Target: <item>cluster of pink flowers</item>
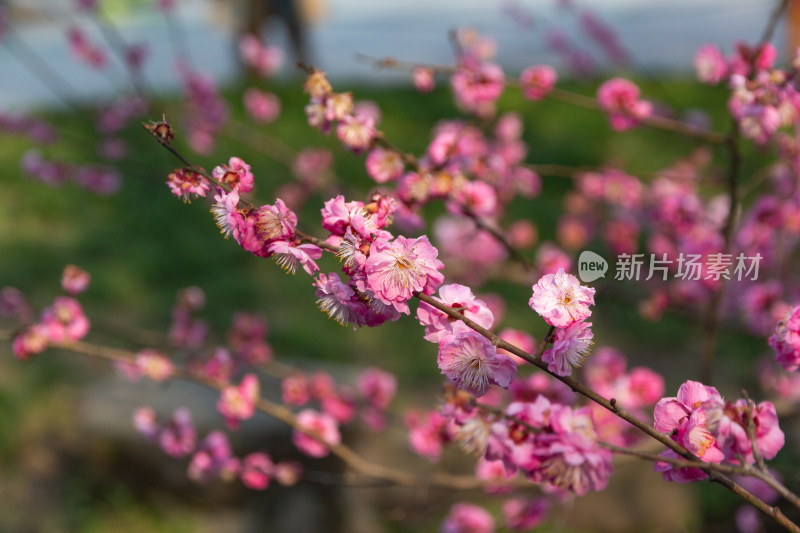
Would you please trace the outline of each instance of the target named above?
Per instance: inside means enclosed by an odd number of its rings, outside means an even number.
[[[218,430],[210,432],[199,444],[197,440],[197,433],[190,412],[184,408],[177,409],[166,423],[159,423],[156,413],[150,408],[144,407],[136,410],[133,415],[134,427],[148,440],[158,443],[164,452],[172,457],[180,458],[192,455],[187,470],[188,477],[197,483],[207,483],[217,478],[227,482],[239,478],[246,487],[256,490],[264,490],[269,486],[271,479],[277,480],[281,485],[288,486],[295,484],[302,474],[301,466],[293,461],[273,462],[269,455],[263,452],[253,452],[240,459],[233,454],[230,442],[226,434]]]
[[[195,349],[202,347],[208,333],[208,325],[205,320],[195,318],[192,314],[204,308],[205,304],[205,294],[199,287],[193,286],[179,291],[176,303],[172,310],[172,322],[169,332],[169,340],[171,345],[176,348]]]
[[[273,75],[280,67],[284,59],[283,51],[279,47],[273,46],[264,46],[256,35],[249,34],[242,37],[239,42],[239,50],[241,57],[245,64],[252,68],[262,76],[269,77]]]
[[[784,435],[779,426],[775,407],[769,400],[756,404],[743,398],[733,402],[724,400],[716,389],[694,381],[686,381],[679,389],[676,397],[662,398],[656,405],[654,411],[654,426],[656,430],[669,434],[671,438],[683,446],[701,460],[710,463],[753,464],[755,460],[754,451],[767,460],[774,458],[784,444]],[[708,474],[698,468],[679,468],[663,461],[655,465],[656,471],[661,471],[665,481],[688,482],[706,479]],[[673,450],[667,450],[660,455],[673,459],[680,458]],[[749,429],[752,425],[752,436]]]
[[[71,163],[54,159],[46,159],[38,150],[32,149],[25,152],[21,161],[21,167],[22,171],[37,180],[51,186],[59,186],[64,183],[71,182],[87,190],[100,195],[111,195],[118,191],[121,185],[121,176],[115,168],[97,164],[78,165]]]
[[[466,112],[483,117],[489,117],[495,114],[496,102],[502,94],[505,86],[505,77],[501,67],[490,61],[496,50],[496,44],[493,39],[480,35],[473,30],[466,29],[459,32],[457,36],[460,48],[460,54],[456,71],[451,76],[451,84],[455,97],[457,105]]]
[[[322,71],[313,70],[307,79],[303,89],[310,95],[310,102],[305,109],[309,125],[329,134],[335,122],[337,136],[344,146],[356,153],[360,153],[372,147],[374,141],[377,135],[376,125],[379,120],[379,112],[374,108],[355,105],[351,93],[337,93],[333,92],[331,85]]]
[[[533,294],[529,301],[530,307],[544,318],[547,323],[556,328],[552,347],[543,353],[542,360],[547,363],[550,371],[562,376],[571,375],[573,367],[580,367],[590,352],[593,336],[590,323],[584,322],[591,314],[589,306],[594,304],[595,289],[582,286],[578,279],[560,269],[557,273],[544,275],[532,288]]]
[[[43,310],[38,321],[27,325],[15,336],[12,345],[12,351],[18,359],[24,360],[44,351],[51,342],[55,343],[77,341],[86,336],[90,328],[90,323],[78,301],[70,296],[57,296],[51,304]],[[0,297],[2,315],[10,316],[25,322],[30,318],[31,312],[23,294],[11,287],[4,287]],[[88,288],[89,274],[74,265],[68,265],[65,270],[62,279],[62,286],[65,291],[74,295]]]
[[[192,70],[187,64],[181,62],[177,66],[177,71],[180,77],[185,98],[184,129],[187,133],[189,146],[196,152],[200,154],[209,154],[213,151],[216,141],[216,136],[223,126],[227,123],[229,116],[228,106],[220,94],[215,82],[210,76],[204,73]]]

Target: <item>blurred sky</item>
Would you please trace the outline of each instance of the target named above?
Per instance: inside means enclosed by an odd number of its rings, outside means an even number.
[[[508,72],[516,72],[533,63],[550,62],[564,73],[567,69],[547,47],[545,34],[556,27],[578,46],[599,59],[603,57],[582,34],[577,17],[559,8],[557,0],[403,0],[399,3],[376,0],[304,0],[303,5],[311,20],[307,28],[312,63],[327,72],[333,79],[366,80],[377,83],[404,83],[408,75],[400,72],[378,72],[354,59],[357,52],[378,56],[391,55],[400,59],[444,64],[453,61],[447,31],[458,26],[471,26],[498,39],[498,58]],[[572,0],[577,13],[587,8],[616,30],[623,46],[632,56],[634,69],[651,75],[666,71],[690,71],[695,50],[704,43],[714,42],[729,53],[737,39],[756,42],[776,1],[743,0]],[[7,0],[6,4],[49,13],[49,18],[31,17],[16,22],[0,48],[0,110],[19,111],[32,107],[57,105],[57,101],[19,60],[21,40],[89,100],[111,95],[116,87],[126,86],[121,65],[115,64],[110,75],[101,75],[71,59],[63,30],[72,23],[83,27],[94,40],[103,42],[95,24],[86,18],[67,13],[72,0]],[[231,79],[240,69],[234,58],[236,29],[241,23],[244,0],[179,0],[178,16],[193,64],[222,80]],[[162,91],[177,88],[166,23],[148,0],[100,0],[127,42],[147,43],[151,50],[146,73],[150,85]],[[284,46],[287,32],[274,21],[264,26],[264,39]],[[782,51],[783,33],[779,27],[775,41]],[[519,23],[531,15],[533,28]],[[509,15],[512,5],[517,5],[516,15]],[[292,69],[292,59],[285,68]]]

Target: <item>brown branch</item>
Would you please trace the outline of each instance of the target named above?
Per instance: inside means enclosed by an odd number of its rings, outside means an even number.
[[[414,296],[451,317],[462,321],[469,327],[491,341],[496,347],[504,349],[522,358],[567,385],[574,391],[605,408],[686,459],[703,464],[699,468],[708,474],[710,479],[724,486],[767,515],[771,517],[789,530],[800,533],[800,528],[782,514],[778,508],[770,506],[750,493],[730,478],[715,470],[711,464],[702,462],[685,448],[668,436],[659,432],[618,405],[616,401],[606,399],[591,389],[569,376],[560,376],[548,370],[547,365],[540,359],[548,339],[544,340],[538,352],[535,356],[504,340],[459,313],[455,309],[442,303],[423,293],[415,292]]]
[[[283,422],[293,429],[308,435],[324,445],[351,468],[364,476],[397,485],[465,490],[481,489],[495,484],[469,476],[437,472],[428,476],[418,476],[405,469],[397,469],[370,462],[362,458],[351,448],[343,444],[330,444],[318,433],[303,427],[298,423],[294,414],[290,409],[260,397],[256,405],[258,410]],[[130,351],[77,341],[71,342],[50,343],[51,347],[66,351],[90,356],[114,362],[131,364],[137,355]],[[196,382],[221,392],[227,385],[214,382],[183,372],[177,372],[174,377]],[[507,485],[519,488],[532,487],[531,482],[520,480]],[[0,331],[0,339],[11,337],[10,333]]]

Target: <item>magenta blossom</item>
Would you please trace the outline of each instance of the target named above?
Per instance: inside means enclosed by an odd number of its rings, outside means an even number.
[[[53,304],[42,312],[40,323],[46,327],[48,331],[48,339],[54,342],[71,341],[76,341],[81,339],[88,333],[90,326],[89,320],[85,315],[78,301],[69,297],[57,297],[53,302]]]
[[[552,347],[543,353],[542,361],[548,363],[548,370],[560,376],[567,376],[572,374],[572,368],[581,366],[590,353],[593,336],[591,329],[591,323],[581,322],[574,322],[569,327],[556,329],[555,336]]]
[[[171,361],[163,354],[155,350],[150,349],[146,349],[139,352],[136,357],[135,364],[140,374],[145,376],[154,381],[159,382],[169,379],[175,374],[175,367]]]
[[[330,452],[327,444],[336,445],[341,442],[341,435],[336,421],[332,416],[309,409],[306,409],[298,413],[296,420],[301,430],[297,429],[293,432],[292,441],[299,450],[309,456],[319,458],[326,456]],[[314,437],[304,431],[314,433]]]
[[[378,147],[371,150],[366,159],[366,168],[368,173],[376,182],[381,184],[399,179],[405,168],[402,156],[396,151]]]
[[[415,67],[412,73],[414,86],[419,91],[424,93],[431,92],[435,86],[435,81],[434,72],[432,69],[424,67]]]
[[[592,315],[589,306],[594,304],[595,289],[582,286],[577,278],[559,269],[557,273],[544,275],[532,288],[533,294],[529,301],[529,306],[543,317],[548,324],[560,328],[565,328],[576,322],[582,321]]]
[[[456,503],[451,509],[449,514],[441,525],[440,529],[440,533],[494,533],[495,529],[494,519],[485,509],[476,505],[465,503]]]
[[[277,264],[287,272],[294,275],[299,264],[308,274],[313,276],[320,269],[314,259],[319,259],[322,255],[322,250],[314,244],[309,243],[297,245],[279,239],[268,246],[267,251],[275,256]]]
[[[185,408],[179,408],[174,413],[168,424],[161,431],[158,438],[160,446],[164,452],[173,457],[183,457],[194,451],[196,442],[196,433],[190,411]]]
[[[397,389],[397,381],[394,375],[375,367],[371,367],[366,369],[359,374],[357,381],[357,388],[362,397],[366,399],[371,405],[378,409],[382,410],[386,409],[391,401],[394,397]]]
[[[231,157],[227,165],[223,164],[214,168],[211,175],[217,180],[231,187],[241,193],[247,193],[253,191],[254,181],[254,177],[251,171],[251,167],[241,159],[237,157]]]
[[[524,96],[528,99],[535,101],[543,99],[552,89],[557,79],[557,75],[555,69],[548,65],[535,65],[524,69],[520,75],[520,82]]]
[[[433,297],[438,301],[457,310],[460,314],[487,329],[491,328],[494,320],[492,313],[486,304],[475,297],[470,288],[459,284],[449,284],[439,288],[439,297]],[[421,324],[425,326],[425,339],[436,343],[440,342],[447,336],[470,330],[462,321],[454,319],[422,301],[417,310],[417,317]]]
[[[86,290],[90,282],[91,278],[90,274],[76,265],[67,265],[64,270],[61,283],[64,290],[72,295],[76,295]]]
[[[714,44],[706,44],[699,49],[695,57],[694,64],[698,80],[703,83],[710,85],[715,85],[724,79],[727,74],[728,68],[727,63],[721,51]]]
[[[42,324],[34,324],[26,328],[15,337],[12,343],[12,350],[16,358],[20,360],[26,360],[36,354],[43,352],[47,347],[49,340],[49,328]]]
[[[233,456],[230,444],[226,435],[221,431],[211,431],[199,445],[189,464],[187,474],[190,479],[199,483],[206,483],[217,477],[227,480],[236,475],[240,469],[240,461]]]
[[[224,417],[227,425],[232,429],[238,429],[240,421],[246,420],[252,417],[255,412],[256,404],[259,398],[260,390],[258,379],[255,374],[246,374],[242,380],[239,386],[230,385],[223,390],[217,404],[217,409]]]
[[[273,462],[267,454],[263,452],[255,452],[244,457],[240,474],[241,480],[246,487],[257,490],[263,490],[268,487],[274,466]]]
[[[515,376],[518,364],[510,358],[502,354],[498,354],[494,345],[484,337],[477,333],[470,330],[443,339],[440,345],[437,360],[441,372],[457,387],[479,397],[484,395],[492,384],[507,388]]]
[[[777,360],[786,371],[797,371],[800,367],[800,306],[795,306],[785,315],[784,319],[779,322],[775,331],[769,339],[769,344],[777,353]]]
[[[604,82],[598,89],[597,96],[599,107],[608,113],[612,129],[619,131],[627,130],[635,127],[652,114],[652,105],[648,102],[639,99],[640,93],[639,89],[635,84],[628,80],[620,78],[614,78]]]
[[[268,124],[273,122],[279,117],[281,110],[281,104],[279,99],[276,95],[262,91],[256,88],[249,88],[244,92],[243,101],[246,109],[254,121],[263,124]]]
[[[431,295],[443,281],[443,276],[439,271],[445,266],[437,259],[438,251],[429,242],[427,236],[422,236],[412,240],[399,235],[392,242],[385,238],[380,238],[373,242],[364,269],[367,279],[367,286],[373,293],[375,298],[387,306],[391,306],[399,312],[409,314],[408,302],[416,291]]]
[[[210,188],[206,180],[198,173],[191,170],[180,168],[169,174],[167,180],[167,184],[173,194],[188,203],[193,199],[197,197],[205,197]]]

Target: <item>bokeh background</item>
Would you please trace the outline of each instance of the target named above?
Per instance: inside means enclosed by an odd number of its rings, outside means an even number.
[[[242,89],[255,83],[280,96],[281,117],[254,136],[226,130],[210,155],[192,155],[193,161],[209,169],[236,154],[253,166],[259,199],[270,203],[277,188],[295,179],[286,159],[308,146],[333,152],[332,179],[301,210],[301,226],[313,229],[321,202],[337,192],[360,199],[372,188],[360,157],[342,151],[336,141],[305,125],[302,72],[292,66],[298,59],[327,71],[336,90],[351,90],[357,100],[373,100],[383,112],[382,130],[404,151],[422,153],[436,120],[458,116],[446,83],[427,96],[414,91],[407,72],[376,70],[358,54],[443,64],[453,62],[448,32],[467,25],[497,38],[499,62],[509,75],[539,61],[556,65],[564,87],[592,96],[599,81],[615,73],[635,78],[646,96],[724,131],[726,90],[696,84],[691,66],[695,51],[708,41],[730,51],[737,39],[756,42],[774,4],[741,0],[564,2],[467,0],[457,2],[410,0],[393,4],[363,0],[307,0],[294,3],[303,46],[295,47],[286,20],[290,2],[274,2],[278,17],[253,16],[253,1],[181,0],[168,21],[148,0],[102,0],[102,17],[127,42],[148,46],[144,72],[153,119],[181,114],[182,97],[174,66],[177,54],[214,78],[227,99],[234,121],[248,123],[241,99]],[[368,364],[396,372],[401,385],[396,407],[433,406],[442,381],[435,364],[435,347],[424,340],[413,318],[357,333],[337,325],[317,310],[309,277],[286,275],[271,262],[253,257],[220,236],[204,201],[184,205],[163,186],[176,161],[133,121],[121,132],[129,153],[118,165],[123,180],[116,195],[97,195],[68,183],[56,189],[31,179],[20,170],[20,160],[32,145],[31,140],[0,130],[0,286],[16,286],[41,308],[57,293],[64,264],[77,264],[93,274],[92,287],[81,299],[93,325],[92,340],[121,347],[163,346],[177,291],[195,285],[205,290],[212,338],[221,338],[237,310],[264,313],[276,358],[307,368],[324,368],[346,381]],[[201,428],[220,426],[214,395],[182,382],[156,386],[129,384],[101,363],[51,351],[27,363],[17,362],[5,342],[0,350],[0,532],[434,531],[452,503],[463,498],[494,505],[480,494],[459,495],[437,490],[346,488],[333,483],[304,482],[293,488],[254,492],[221,483],[198,487],[185,478],[185,461],[169,459],[134,433],[129,413],[145,403],[166,414],[180,404],[191,407]],[[73,162],[98,161],[94,106],[130,91],[124,68],[115,60],[103,74],[73,60],[66,44],[65,29],[77,24],[101,43],[104,29],[92,16],[76,14],[71,1],[5,1],[5,20],[0,49],[0,114],[28,113],[53,123],[65,139],[47,153]],[[586,496],[555,514],[545,531],[732,531],[736,499],[721,488],[667,485],[646,462],[620,461],[608,492]],[[654,130],[614,136],[602,115],[554,102],[531,105],[509,90],[500,100],[499,111],[518,110],[523,118],[530,163],[596,167],[612,161],[634,175],[651,173],[694,151],[695,142]],[[649,366],[666,376],[668,395],[696,368],[701,326],[686,316],[668,313],[657,325],[640,319],[628,296],[601,291],[594,317],[596,341],[618,347],[636,364]],[[767,352],[766,341],[724,324],[720,341],[719,388],[736,396],[741,387],[758,390],[751,364]],[[534,220],[542,240],[555,240],[556,220],[571,180],[545,175],[541,197],[512,205],[512,215]],[[285,49],[284,67],[269,81],[255,80],[238,60],[237,38],[257,25],[263,41]],[[400,430],[379,439],[355,428],[345,438],[369,457],[423,471],[431,465],[411,454]],[[233,437],[238,452],[265,449],[277,457],[296,457],[284,427],[258,416]],[[528,291],[499,274],[480,290],[504,295],[509,303],[504,324],[542,336],[546,330],[527,307]],[[578,14],[587,9],[614,30],[628,57],[623,63],[599,53],[583,33]],[[555,31],[591,60],[592,68],[581,73],[552,48]],[[790,475],[796,473],[797,439],[791,440],[776,462]],[[435,468],[469,471],[469,462],[456,449]],[[337,473],[343,467],[334,459],[310,462],[312,471]],[[774,39],[785,61],[790,32],[781,24]],[[189,153],[179,127],[176,145]]]

